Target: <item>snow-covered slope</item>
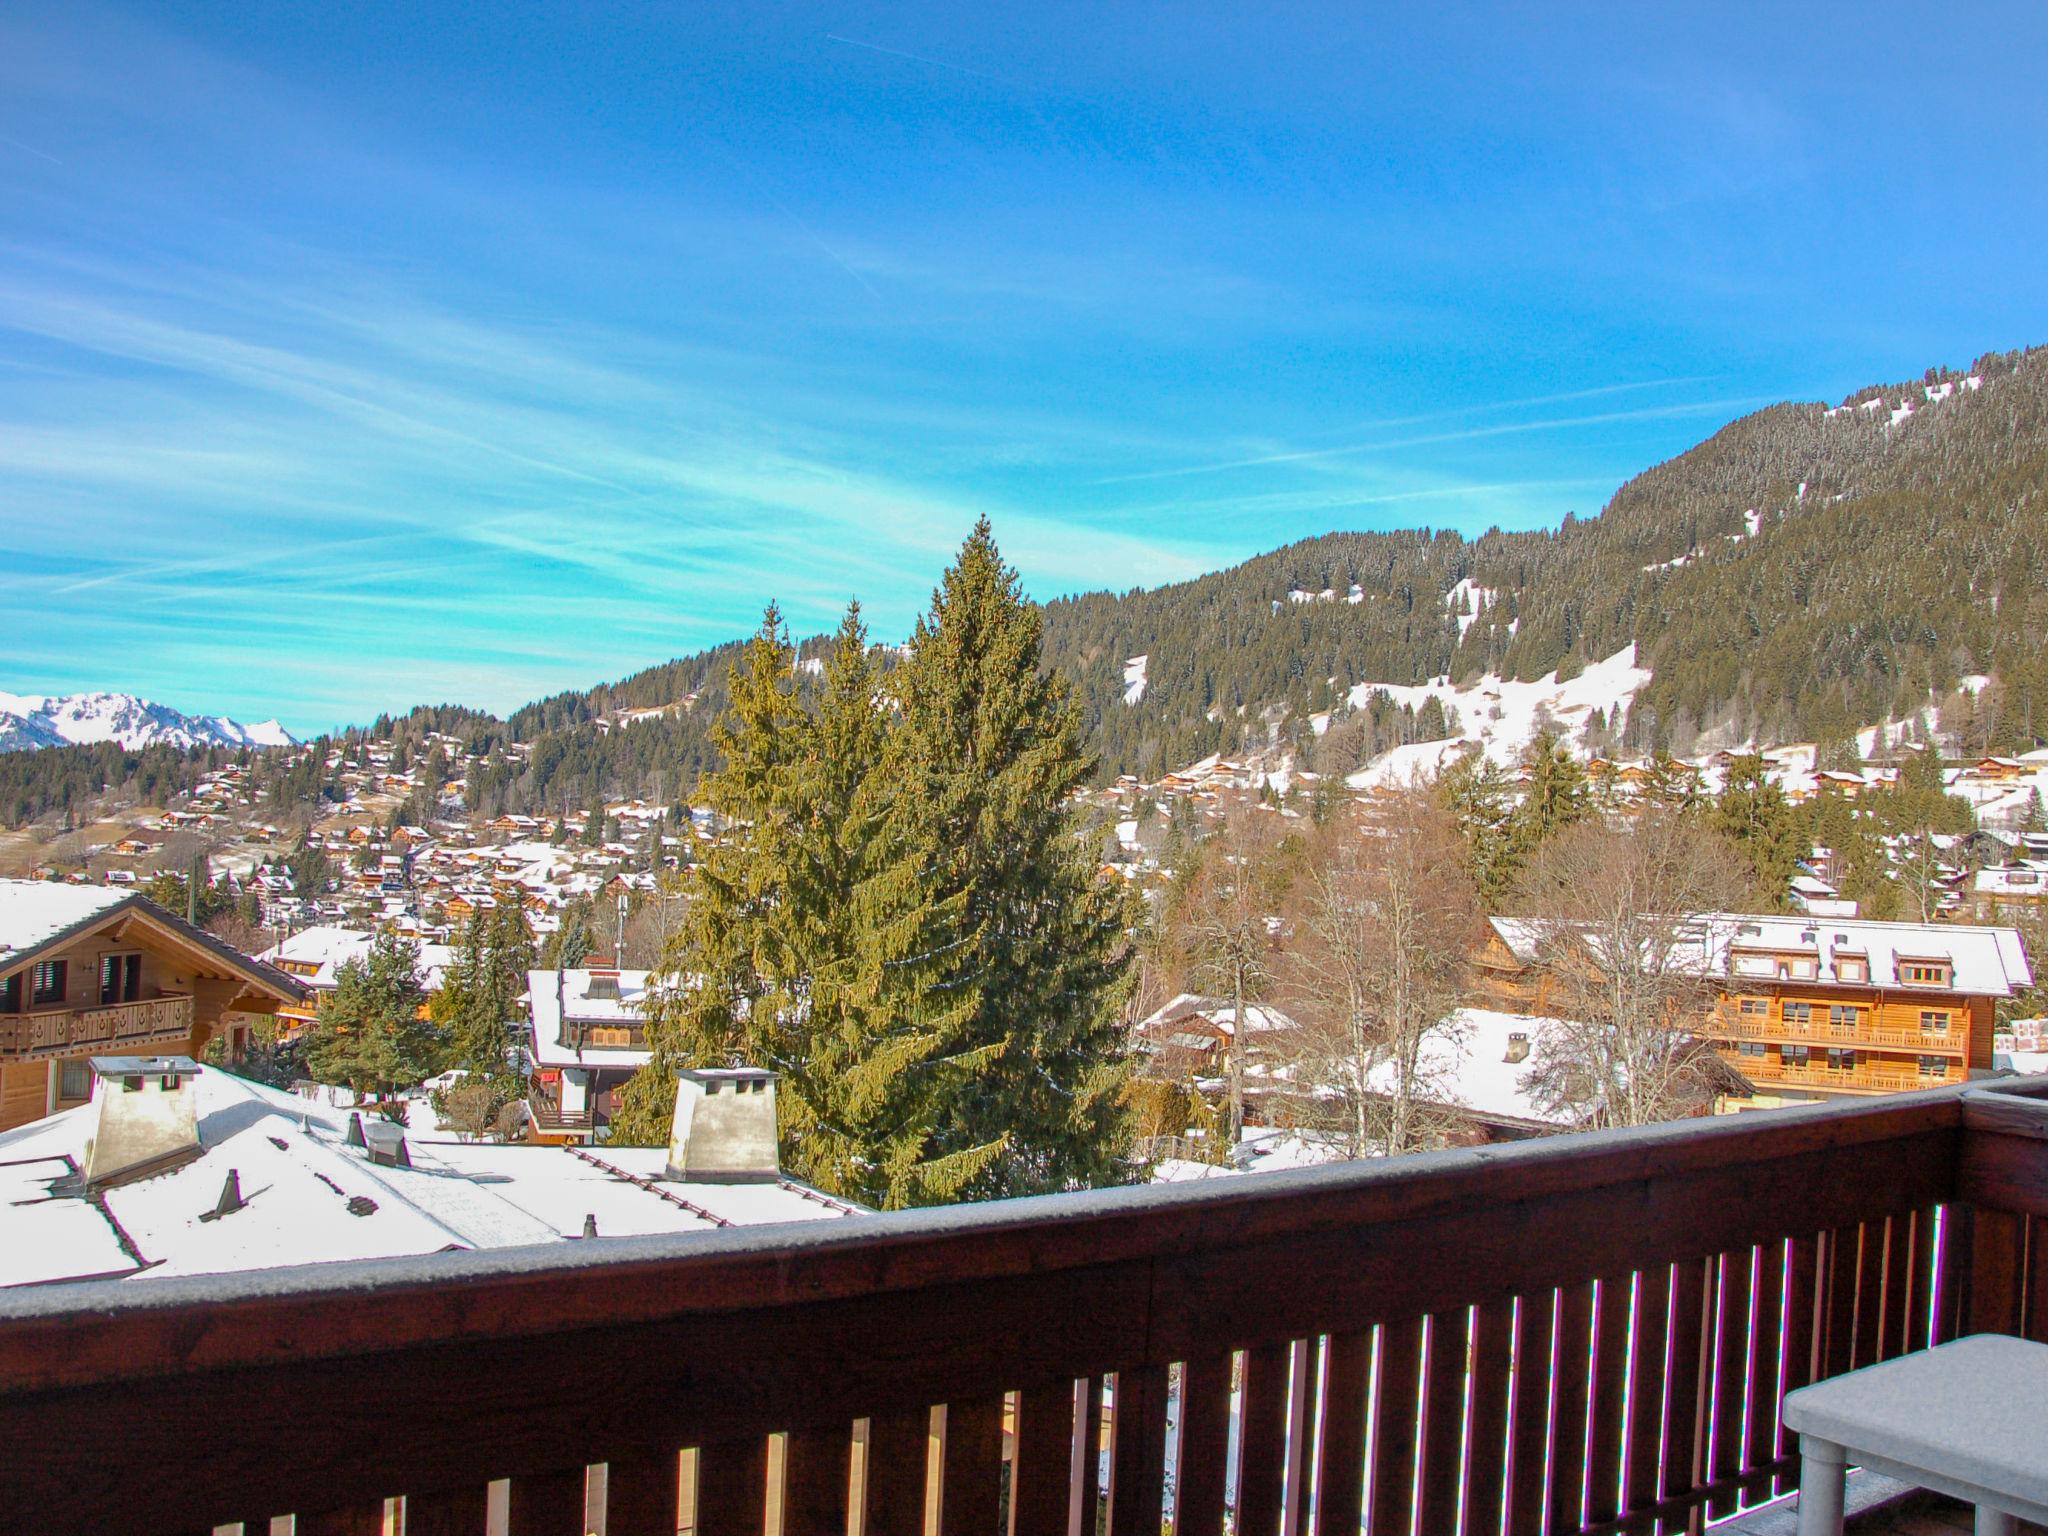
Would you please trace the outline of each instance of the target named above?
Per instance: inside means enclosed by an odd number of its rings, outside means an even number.
[[[1633,644],[1561,683],[1554,672],[1531,682],[1505,680],[1490,674],[1467,687],[1456,687],[1444,678],[1419,686],[1360,684],[1351,691],[1350,703],[1362,707],[1373,692],[1384,691],[1396,702],[1419,708],[1432,695],[1457,716],[1461,733],[1443,740],[1393,748],[1349,778],[1354,787],[1401,783],[1420,773],[1435,773],[1450,759],[1475,747],[1505,766],[1514,764],[1531,738],[1546,727],[1574,745],[1593,709],[1624,713],[1637,690],[1650,680],[1650,673],[1637,665]]]
[[[129,749],[158,744],[186,747],[210,745],[267,747],[292,745],[295,739],[274,719],[250,727],[221,716],[189,716],[168,707],[124,694],[97,692],[63,696],[19,695],[0,692],[0,751],[34,750],[52,746],[117,741]]]

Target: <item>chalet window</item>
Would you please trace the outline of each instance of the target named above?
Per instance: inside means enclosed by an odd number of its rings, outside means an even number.
[[[1827,1049],[1827,1065],[1829,1069],[1842,1071],[1853,1070],[1857,1064],[1857,1054],[1855,1050],[1846,1048],[1832,1047]]]
[[[1767,1047],[1762,1041],[1739,1041],[1736,1046],[1738,1054],[1746,1056],[1761,1057],[1767,1053]]]
[[[1806,1067],[1809,1061],[1810,1048],[1803,1045],[1785,1045],[1780,1048],[1782,1063],[1787,1066]]]
[[[105,955],[101,958],[99,974],[99,1001],[103,1006],[138,1000],[141,993],[142,956],[138,953]]]
[[[21,973],[17,973],[0,982],[0,1012],[17,1013],[21,1011],[23,992],[23,979]]]
[[[1945,1078],[1949,1071],[1949,1063],[1946,1058],[1939,1056],[1921,1055],[1917,1062],[1918,1072],[1921,1077]]]
[[[1930,1033],[1946,1033],[1950,1026],[1951,1016],[1947,1010],[1922,1010],[1920,1014],[1920,1024],[1923,1031]]]
[[[1867,982],[1869,978],[1868,959],[1858,958],[1837,958],[1837,972],[1840,979],[1845,982]]]
[[[132,1093],[141,1092],[143,1085],[143,1077],[138,1074],[123,1075],[122,1082],[122,1089],[124,1093]]]
[[[1862,1010],[1854,1005],[1829,1005],[1828,1020],[1831,1029],[1844,1030],[1854,1030],[1860,1026]]]
[[[1768,1015],[1769,1004],[1768,999],[1763,997],[1744,997],[1740,999],[1739,1008],[1741,1015],[1748,1017],[1759,1017]]]
[[[1810,1024],[1812,1019],[1812,1004],[1805,1002],[1785,1001],[1782,1006],[1782,1017],[1787,1024]]]
[[[1901,981],[1907,984],[1920,985],[1946,985],[1949,979],[1949,967],[1944,963],[1902,961],[1900,965]]]
[[[62,1059],[59,1063],[58,1095],[61,1100],[80,1101],[90,1098],[91,1076],[89,1061],[83,1058]]]
[[[31,1006],[48,1006],[64,1003],[68,990],[68,962],[63,960],[37,962],[32,971]]]

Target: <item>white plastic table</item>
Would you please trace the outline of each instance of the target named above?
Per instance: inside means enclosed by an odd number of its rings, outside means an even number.
[[[1849,1463],[1975,1504],[1977,1536],[2015,1536],[2018,1518],[2048,1524],[2048,1446],[2043,1443],[2043,1425],[2048,1423],[2048,1346],[2001,1335],[1974,1335],[1801,1388],[1785,1396],[1784,1423],[1800,1435],[1802,1466],[1797,1536],[1838,1536],[1842,1529],[1845,1464]]]

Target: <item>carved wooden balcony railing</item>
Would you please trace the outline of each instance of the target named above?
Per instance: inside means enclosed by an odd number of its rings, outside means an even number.
[[[1979,1327],[2048,1333],[2047,1080],[1996,1091],[1961,1088],[1160,1189],[1141,1188],[681,1238],[621,1239],[238,1276],[49,1287],[0,1294],[0,1528],[54,1533],[180,1533],[297,1510],[299,1536],[380,1531],[542,1534],[841,1533],[855,1508],[865,1536],[941,1532],[1211,1536],[1297,1533],[1457,1536],[1683,1531],[1794,1486],[1797,1449],[1777,1423],[1782,1393],[1805,1382]]]
[[[45,1009],[20,1015],[0,1016],[0,1057],[30,1060],[92,1052],[119,1053],[139,1046],[186,1043],[192,1031],[193,1003],[190,996],[174,994],[98,1007]]]
[[[1948,1029],[1938,1030],[1863,1023],[1854,1027],[1831,1025],[1823,1008],[1808,1022],[1742,1014],[1734,1006],[1718,1005],[1706,1032],[1715,1037],[1789,1042],[1800,1044],[1845,1047],[1875,1047],[1918,1054],[1967,1055],[1969,1031],[1960,1020]]]

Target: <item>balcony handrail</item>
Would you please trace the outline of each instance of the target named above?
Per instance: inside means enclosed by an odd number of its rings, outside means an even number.
[[[1719,1255],[1783,1254],[1810,1265],[1816,1235],[1897,1232],[1934,1283],[1958,1264],[1954,1226],[1938,1248],[1931,1213],[1955,1202],[1975,1103],[2048,1095],[2048,1078],[1612,1131],[1188,1185],[1140,1187],[676,1237],[618,1239],[132,1283],[63,1285],[0,1293],[0,1425],[32,1450],[0,1477],[0,1517],[50,1531],[193,1527],[320,1498],[433,1494],[494,1479],[579,1475],[587,1463],[646,1464],[689,1446],[737,1448],[773,1432],[820,1432],[1023,1392],[1014,1411],[1041,1413],[1049,1392],[1117,1373],[1119,1396],[1163,1422],[1168,1367],[1182,1366],[1183,1393],[1216,1380],[1207,1362],[1243,1349],[1252,1402],[1268,1400],[1274,1359],[1337,1361],[1337,1341],[1435,1316],[1492,1328],[1535,1296],[1554,1296],[1561,1317],[1594,1306],[1594,1281],[1637,1275],[1673,1286]],[[1783,1454],[1749,1466],[1705,1469],[1683,1488],[1651,1490],[1674,1510],[1770,1488],[1787,1474]],[[124,1426],[124,1455],[180,1472],[139,1485],[108,1477],[88,1428],[115,1412]],[[235,1423],[197,1462],[178,1451],[191,1422]],[[605,1390],[539,1399],[530,1384],[571,1375]],[[1016,1453],[1036,1474],[1044,1446],[1026,1436]]]

